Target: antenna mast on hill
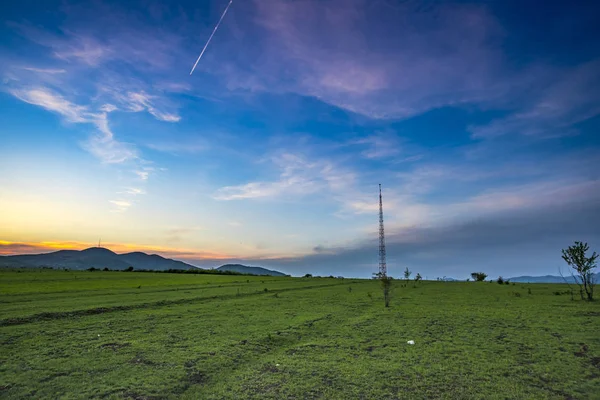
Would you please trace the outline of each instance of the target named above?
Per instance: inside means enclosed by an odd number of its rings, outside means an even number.
[[[101,239],[100,237],[98,244],[98,248],[102,247],[101,246]]]
[[[381,279],[387,277],[386,254],[384,233],[383,210],[382,203],[382,199],[381,184],[379,184],[379,274]]]

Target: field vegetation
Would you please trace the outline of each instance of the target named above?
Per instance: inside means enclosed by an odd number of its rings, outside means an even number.
[[[473,399],[598,399],[600,391],[600,303],[572,298],[566,285],[536,284],[499,285],[494,282],[472,282],[390,281],[390,307],[385,307],[379,280],[220,275],[40,270],[0,270],[0,398],[131,399],[313,399],[417,399],[426,398]]]

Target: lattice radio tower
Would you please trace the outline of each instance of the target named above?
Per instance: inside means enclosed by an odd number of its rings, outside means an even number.
[[[387,277],[386,255],[385,242],[384,231],[383,212],[382,199],[381,184],[379,184],[379,274],[381,279]]]

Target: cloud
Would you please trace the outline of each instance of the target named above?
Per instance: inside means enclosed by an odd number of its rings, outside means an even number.
[[[125,200],[110,200],[110,203],[114,205],[115,207],[115,211],[119,212],[123,212],[127,210],[128,208],[132,206],[132,202]]]
[[[79,123],[83,123],[90,122],[92,118],[92,114],[88,111],[87,107],[83,106],[77,105],[65,99],[60,95],[53,92],[46,88],[34,88],[32,89],[21,89],[11,90],[10,93],[22,101],[39,106],[49,111],[57,113],[63,116],[68,122]]]
[[[120,243],[102,242],[102,247],[107,248],[119,254],[140,251],[150,254],[157,254],[169,258],[180,259],[191,263],[200,262],[204,260],[216,261],[220,260],[235,259],[235,255],[226,254],[199,249],[187,249],[150,245],[127,243]],[[0,255],[36,254],[66,249],[79,250],[97,246],[97,243],[85,242],[64,241],[44,242],[13,242],[4,240],[0,240]]]
[[[90,66],[96,66],[108,59],[112,58],[113,49],[108,46],[103,44],[91,37],[81,36],[74,35],[71,41],[66,40],[62,41],[56,40],[53,44],[55,57],[68,61],[75,61],[84,63]]]
[[[128,111],[137,112],[145,110],[159,120],[169,122],[177,122],[182,119],[179,115],[160,110],[154,105],[154,100],[155,102],[158,96],[152,96],[142,91],[138,92],[128,92],[126,97],[121,97],[121,99]]]
[[[22,67],[22,69],[33,72],[41,73],[46,74],[59,74],[66,73],[66,69],[56,69],[46,68],[26,67]]]
[[[492,276],[517,276],[526,273],[534,275],[557,274],[562,262],[559,251],[577,240],[588,241],[593,249],[600,246],[600,234],[596,228],[600,222],[600,185],[596,185],[594,189],[581,199],[576,192],[570,199],[538,207],[534,205],[523,208],[508,209],[498,213],[473,217],[466,220],[457,220],[445,225],[425,227],[407,227],[399,231],[387,232],[386,239],[389,272],[393,276],[400,276],[404,268],[408,267],[412,270],[430,278],[446,276],[465,279],[474,270],[482,270]],[[308,272],[361,277],[370,277],[377,269],[377,252],[378,240],[375,220],[370,237],[355,245],[334,247],[316,246],[312,255],[263,261],[263,265],[284,269],[298,275]]]
[[[90,111],[87,106],[79,105],[69,101],[59,94],[47,88],[43,88],[20,89],[14,89],[10,91],[12,95],[23,101],[40,107],[63,116],[66,121],[73,123],[87,123],[95,125],[98,130],[98,134],[92,136],[86,141],[82,145],[86,150],[103,162],[108,163],[120,163],[137,158],[137,153],[134,147],[125,143],[115,140],[113,134],[108,125],[107,113],[103,112],[95,113]]]
[[[150,171],[146,170],[137,170],[133,172],[136,174],[134,175],[136,175],[143,181],[149,180],[148,179]]]
[[[358,139],[352,140],[350,144],[358,145],[362,145],[367,148],[361,152],[362,156],[368,159],[384,159],[397,156],[401,153],[401,147],[400,142],[396,136],[390,132],[380,132]]]
[[[473,138],[493,138],[504,135],[515,134],[546,137],[559,136],[565,136],[573,134],[573,125],[600,114],[600,58],[567,70],[560,74],[555,74],[547,86],[526,105],[504,118],[495,120],[488,124],[469,127]]]
[[[394,7],[382,3],[363,0],[296,1],[268,0],[255,0],[257,22],[264,32],[263,41],[236,55],[235,63],[230,63],[222,71],[231,89],[239,88],[262,91],[291,92],[313,97],[346,110],[374,118],[404,118],[438,107],[486,100],[502,95],[504,90],[498,82],[502,77],[502,52],[498,44],[504,33],[485,6],[466,4],[442,4],[426,9],[413,2],[405,2]]]
[[[331,162],[323,160],[311,161],[299,155],[288,153],[283,153],[272,157],[270,160],[281,172],[277,180],[250,182],[242,185],[221,187],[213,197],[218,200],[231,200],[265,198],[272,198],[284,196],[300,197],[326,190],[339,191],[354,180],[353,173],[343,172]]]
[[[143,195],[147,193],[142,189],[138,188],[127,188],[125,192],[124,192],[125,194],[136,195]]]

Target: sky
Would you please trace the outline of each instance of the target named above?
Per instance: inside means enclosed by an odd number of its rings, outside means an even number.
[[[208,269],[232,261],[273,268],[296,276],[305,274],[368,277],[378,269],[378,184],[382,184],[389,274],[400,277],[405,267],[430,279],[447,276],[465,280],[474,270],[504,276],[557,274],[563,263],[559,251],[579,239],[600,250],[600,33],[598,1],[536,1],[234,0],[193,74],[189,72],[229,1],[20,1],[0,3],[0,254],[40,253],[62,249],[82,249],[99,244],[119,253],[138,250],[174,258]]]

